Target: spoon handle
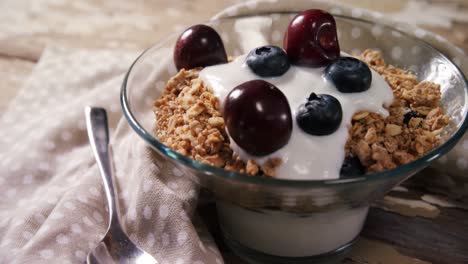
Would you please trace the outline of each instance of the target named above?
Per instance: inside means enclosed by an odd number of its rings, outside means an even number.
[[[117,225],[120,225],[118,210],[119,210],[118,203],[115,192],[115,188],[113,180],[113,168],[110,145],[109,144],[109,135],[107,115],[106,110],[102,108],[87,106],[85,109],[86,123],[89,140],[101,174],[104,185],[107,200],[109,207],[109,227]]]

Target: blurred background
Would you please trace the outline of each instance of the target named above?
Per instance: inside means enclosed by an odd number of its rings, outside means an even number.
[[[240,2],[240,0],[138,0],[131,1],[121,0],[18,0],[0,0],[0,79],[0,113],[4,110],[9,101],[16,93],[31,71],[46,46],[55,45],[76,48],[123,49],[141,51],[171,31],[181,30],[190,25],[205,21],[225,7]],[[393,17],[397,20],[419,25],[445,37],[468,52],[468,0],[331,0],[337,2],[378,11]]]

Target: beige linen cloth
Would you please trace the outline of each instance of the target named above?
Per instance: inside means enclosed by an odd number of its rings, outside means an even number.
[[[222,263],[222,258],[209,234],[193,215],[198,193],[197,187],[170,164],[156,159],[149,147],[132,131],[122,116],[119,100],[119,92],[124,74],[138,54],[121,51],[92,51],[49,48],[44,53],[26,84],[1,118],[0,143],[1,147],[0,170],[0,263],[82,263],[90,249],[94,248],[105,232],[108,220],[101,179],[88,143],[84,120],[84,105],[99,105],[107,108],[110,123],[123,223],[132,240],[157,258],[162,263]]]
[[[169,163],[157,159],[150,148],[133,132],[122,115],[119,100],[119,92],[124,73],[138,54],[121,51],[92,51],[49,48],[43,54],[28,81],[0,119],[0,263],[82,263],[90,249],[94,248],[103,235],[108,219],[101,181],[86,135],[83,109],[85,105],[103,106],[108,110],[116,168],[118,194],[121,199],[121,213],[123,222],[132,240],[153,255],[162,263],[222,263],[222,259],[214,242],[194,212],[199,188]],[[328,9],[334,8],[324,1],[283,1],[279,3],[270,0],[265,3],[250,2],[228,9],[220,15],[230,16],[239,13],[250,13],[256,10],[295,9],[300,10],[312,7]],[[466,140],[459,145],[454,159],[449,159],[447,164],[458,163],[466,172],[466,152],[468,144]],[[333,12],[352,13],[367,16],[362,10],[338,9]],[[146,103],[149,108],[153,98],[147,98]]]

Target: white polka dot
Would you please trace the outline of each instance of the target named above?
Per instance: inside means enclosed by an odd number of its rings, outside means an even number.
[[[205,263],[199,260],[196,261],[192,263],[195,264],[203,264]]]
[[[61,133],[61,137],[63,141],[70,141],[72,137],[72,135],[69,131],[65,131]]]
[[[188,192],[189,196],[189,197],[194,198],[196,197],[196,190],[192,189]]]
[[[82,218],[82,220],[85,224],[89,226],[93,226],[93,224],[91,220],[86,216]]]
[[[76,224],[72,224],[71,228],[72,232],[78,234],[82,233],[82,230],[80,225],[75,223]]]
[[[143,183],[143,192],[145,192],[145,193],[151,190],[152,189],[152,185],[153,185],[151,181],[147,180],[146,179]]]
[[[170,241],[169,239],[169,235],[166,233],[162,233],[161,236],[162,245],[165,247],[169,245]]]
[[[190,221],[190,219],[185,211],[181,211],[180,216],[180,218],[184,221],[188,221],[186,222]]]
[[[50,228],[50,226],[46,224],[43,224],[40,229],[40,231],[44,233],[48,231]]]
[[[53,257],[54,256],[54,252],[53,251],[49,249],[47,249],[39,251],[40,256],[44,259],[49,259]]]
[[[90,191],[91,194],[97,197],[101,194],[100,193],[97,188],[93,186],[94,187],[91,187],[89,191]]]
[[[182,176],[183,174],[183,172],[177,168],[175,166],[172,170],[173,174],[176,176]]]
[[[277,42],[281,40],[282,35],[280,31],[276,30],[274,30],[272,34],[272,40],[275,42]]]
[[[457,159],[456,164],[459,169],[464,170],[468,168],[468,160],[466,158],[462,157],[461,157]]]
[[[76,251],[75,252],[75,258],[76,256],[79,260],[80,261],[85,261],[86,259],[86,253],[84,251],[78,250]]]
[[[361,35],[361,29],[357,27],[353,27],[351,31],[351,35],[353,39],[358,39]]]
[[[83,194],[79,194],[77,197],[78,201],[83,202],[81,203],[86,203],[88,202],[88,198]]]
[[[163,219],[167,218],[169,214],[169,210],[168,206],[163,204],[159,209],[159,216]]]
[[[104,221],[103,217],[98,211],[94,211],[93,214],[93,218],[98,222],[102,222]]]
[[[148,220],[151,219],[152,215],[152,211],[150,207],[149,206],[145,206],[143,212],[143,214],[144,218]]]
[[[52,219],[61,219],[65,216],[60,212],[56,211],[57,212],[52,213],[50,217]]]
[[[28,202],[26,199],[19,199],[17,203],[18,207],[22,207],[26,205]]]
[[[25,175],[23,178],[23,179],[22,183],[25,184],[31,184],[33,180],[33,176],[28,174],[29,175]]]
[[[383,33],[383,27],[379,25],[374,25],[376,26],[373,26],[371,30],[371,34],[376,37],[378,37],[382,35]]]
[[[401,47],[397,46],[396,46],[392,48],[391,55],[394,60],[397,60],[401,58],[402,56],[403,51]]]
[[[48,162],[43,162],[39,163],[39,167],[38,165],[39,170],[46,171],[48,171],[50,168],[50,166]]]
[[[42,224],[46,219],[46,217],[41,213],[38,213],[34,214],[34,219],[40,224]]]
[[[68,236],[67,236],[63,234],[59,234],[56,238],[56,242],[63,245],[63,244],[67,244],[69,243],[69,239]]]
[[[148,239],[146,239],[149,246],[152,247],[154,246],[155,242],[155,237],[153,233],[148,233],[147,238]]]
[[[416,29],[414,33],[416,37],[421,38],[425,37],[427,33],[425,30],[421,29]]]
[[[362,15],[362,11],[363,10],[359,9],[356,8],[352,10],[351,15],[352,17],[357,18],[361,17]]]
[[[22,234],[22,237],[27,240],[30,240],[33,236],[33,234],[32,233],[28,231],[24,231]]]
[[[221,259],[217,258],[215,260],[216,264],[222,264],[222,263]]]
[[[169,188],[174,189],[178,189],[178,187],[177,183],[173,182],[169,182],[168,185]]]
[[[9,189],[6,193],[6,195],[8,198],[12,198],[17,192],[18,191],[14,188]]]
[[[331,9],[330,12],[330,13],[338,15],[341,15],[342,14],[342,10],[339,8],[335,7]]]
[[[129,236],[130,240],[135,241],[133,242],[138,242],[138,238],[136,234],[134,233],[130,233]]]
[[[49,140],[45,142],[44,145],[45,149],[50,151],[56,148],[56,144],[52,141]]]
[[[64,205],[65,208],[72,210],[76,209],[76,206],[71,202],[65,202]]]
[[[131,207],[128,211],[127,213],[129,220],[134,221],[136,220],[136,215],[137,215],[135,207]]]
[[[185,243],[188,237],[188,236],[187,232],[183,230],[184,231],[180,231],[177,235],[177,241],[179,245],[181,245]]]
[[[415,55],[419,54],[421,52],[421,48],[418,46],[413,46],[411,49],[411,53]]]

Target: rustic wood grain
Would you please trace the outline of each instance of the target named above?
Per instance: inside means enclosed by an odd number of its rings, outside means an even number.
[[[402,253],[434,263],[447,264],[468,263],[468,212],[451,208],[441,208],[441,212],[439,216],[433,219],[420,217],[409,217],[394,213],[389,212],[376,208],[371,208],[367,221],[363,231],[363,236],[384,241],[392,245]]]

